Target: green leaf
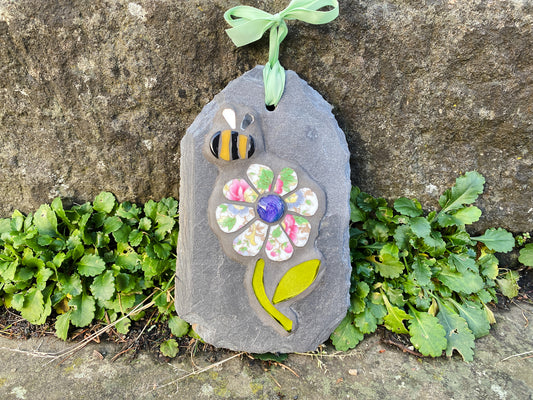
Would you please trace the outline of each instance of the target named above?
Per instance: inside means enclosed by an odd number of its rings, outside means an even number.
[[[159,240],[163,240],[167,233],[170,233],[176,222],[175,219],[169,216],[163,215],[158,215],[156,218],[157,225],[157,229],[155,231],[155,237]]]
[[[314,281],[318,273],[320,262],[318,259],[314,259],[299,264],[289,269],[281,279],[276,289],[272,299],[273,305],[287,300],[298,295],[307,289]]]
[[[446,356],[451,357],[454,350],[457,350],[461,355],[464,361],[469,362],[473,360],[474,349],[475,345],[474,341],[475,337],[471,330],[468,327],[467,321],[452,310],[452,309],[440,302],[439,303],[439,310],[437,317],[440,323],[444,328],[446,332],[447,345],[446,348]]]
[[[422,238],[428,237],[431,231],[431,227],[428,221],[423,217],[417,217],[410,219],[409,224],[410,227],[413,232],[417,237]]]
[[[90,324],[94,318],[95,314],[95,301],[93,297],[84,293],[72,298],[68,303],[71,308],[72,306],[71,320],[72,324],[78,327],[84,327]]]
[[[374,316],[369,308],[365,308],[365,310],[354,317],[354,322],[355,326],[359,329],[361,333],[365,334],[374,332],[377,328],[377,320],[375,316]]]
[[[154,243],[153,245],[153,249],[158,258],[163,260],[167,259],[170,255],[170,252],[172,248],[168,243]]]
[[[276,353],[278,354],[270,353],[264,353],[260,354],[251,354],[253,358],[258,360],[267,361],[278,362],[278,363],[286,361],[288,357],[288,354],[284,353]]]
[[[38,325],[42,318],[42,317],[45,312],[45,304],[43,295],[41,291],[34,287],[29,289],[24,296],[24,301],[22,307],[17,310],[20,311],[22,317],[32,324]]]
[[[94,278],[93,282],[90,287],[91,292],[96,299],[104,301],[108,300],[112,298],[115,292],[115,281],[112,270],[109,270]]]
[[[524,246],[525,247],[520,250],[520,255],[518,259],[520,263],[521,263],[526,266],[533,266],[533,243],[529,243]]]
[[[137,230],[133,230],[129,235],[129,239],[128,237],[131,246],[134,247],[135,247],[139,246],[143,238],[143,234],[141,231]]]
[[[382,292],[382,297],[386,307],[388,314],[384,318],[384,326],[391,331],[400,334],[406,334],[409,332],[405,327],[403,321],[412,319],[412,316],[408,314],[403,310],[395,306],[391,305],[386,295]]]
[[[105,267],[105,263],[102,258],[95,254],[85,254],[77,264],[77,268],[80,275],[85,276],[94,276],[98,275],[104,271]]]
[[[52,201],[51,206],[51,208],[62,221],[72,230],[74,229],[74,225],[72,224],[70,220],[67,216],[64,210],[61,198],[57,197]]]
[[[379,242],[387,242],[389,235],[389,231],[387,225],[384,223],[373,219],[369,219],[364,223],[364,228],[369,236]]]
[[[108,217],[104,222],[103,229],[104,227],[103,232],[107,234],[110,233],[114,232],[121,228],[123,224],[122,220],[119,217],[115,216],[111,216],[113,217]]]
[[[81,294],[82,290],[82,283],[80,277],[76,272],[70,275],[59,274],[58,278],[58,282],[61,292],[65,295],[77,296]]]
[[[39,234],[54,237],[57,233],[57,219],[56,215],[49,205],[43,204],[39,208],[36,212],[33,219],[34,223],[38,230]]]
[[[350,218],[351,222],[355,223],[358,222],[364,222],[366,219],[366,214],[358,207],[354,204],[355,203],[350,202]]]
[[[417,311],[413,308],[411,308],[413,318],[410,321],[409,328],[409,332],[411,336],[411,342],[423,355],[427,356],[438,357],[442,355],[442,351],[446,349],[447,345],[446,335],[446,331],[437,318],[427,313]]]
[[[127,269],[132,272],[135,272],[140,266],[140,262],[141,258],[140,257],[137,253],[133,251],[130,251],[123,254],[118,255],[116,260],[116,264]]]
[[[116,283],[117,287],[117,290],[121,292],[128,292],[134,289],[136,285],[136,280],[134,276],[126,273],[118,273],[115,278]]]
[[[149,218],[155,221],[155,220],[157,213],[158,204],[152,200],[150,200],[144,204],[144,214]]]
[[[111,213],[116,203],[115,197],[112,193],[108,192],[102,192],[98,195],[97,195],[93,203],[94,210],[98,212],[102,212],[107,214]]]
[[[46,286],[46,284],[48,280],[54,273],[52,269],[44,267],[40,267],[35,276],[36,280],[36,288],[40,290],[44,290]]]
[[[509,298],[517,297],[519,288],[518,283],[519,275],[517,271],[508,271],[504,276],[504,277],[500,279],[495,279],[503,295]]]
[[[55,325],[56,335],[59,339],[66,340],[68,336],[68,332],[70,324],[71,313],[70,309],[69,311],[63,314],[59,315],[56,319]]]
[[[472,237],[473,241],[474,240],[480,241],[484,243],[486,247],[493,251],[506,253],[511,251],[515,244],[515,239],[511,233],[502,228],[491,228],[486,230],[482,236]]]
[[[398,212],[404,215],[411,217],[417,217],[423,214],[422,208],[418,200],[412,200],[402,197],[397,199],[394,203],[394,209]]]
[[[466,273],[467,271],[478,272],[478,268],[477,268],[475,260],[466,254],[450,254],[448,258],[449,265],[455,268],[458,272],[462,273]]]
[[[180,318],[176,316],[170,316],[169,320],[168,321],[168,325],[171,332],[174,336],[179,337],[185,336],[188,332],[190,328],[189,324],[187,322]]]
[[[433,257],[438,257],[443,255],[446,250],[446,244],[442,238],[441,232],[436,231],[432,231],[430,235],[423,238],[424,245],[422,248],[423,251],[427,251]]]
[[[420,257],[416,257],[411,267],[413,271],[414,277],[420,285],[425,286],[429,284],[432,276],[431,266],[434,264],[434,261],[431,261],[425,258]]]
[[[115,328],[119,333],[124,334],[124,335],[128,333],[130,329],[131,321],[129,318],[126,317],[121,319],[116,323]]]
[[[146,232],[150,230],[152,225],[152,221],[148,218],[147,217],[143,217],[139,222],[139,230],[143,231],[147,231]]]
[[[481,273],[488,278],[493,280],[497,278],[499,271],[499,261],[494,255],[489,253],[484,255],[477,260],[481,268]]]
[[[25,219],[23,214],[19,211],[15,210],[12,215],[11,219],[10,226],[13,231],[21,232],[23,228],[24,222]],[[6,230],[7,233],[10,230]]]
[[[439,203],[442,208],[442,213],[449,213],[460,208],[464,205],[473,203],[482,192],[485,181],[484,177],[476,171],[466,172],[465,175],[457,178],[456,183],[451,189],[446,191],[439,199]]]
[[[483,288],[483,280],[479,274],[471,271],[466,271],[462,273],[457,271],[453,271],[448,265],[443,265],[438,277],[445,285],[453,291],[465,294],[469,294],[477,292]]]
[[[172,358],[176,357],[179,351],[179,347],[178,344],[175,339],[168,339],[161,344],[160,349],[161,352],[164,356]]]
[[[459,312],[460,316],[464,318],[468,324],[469,329],[473,332],[475,338],[479,338],[488,334],[490,329],[490,324],[486,313],[478,304],[471,301],[466,300],[462,303],[457,302],[452,299],[449,299],[455,307]]]
[[[386,278],[391,278],[393,279],[398,278],[404,269],[404,264],[392,255],[388,254],[384,254],[380,256],[381,260],[379,262],[374,255],[369,259],[375,267],[378,273],[382,276]]]
[[[130,226],[126,224],[122,224],[122,226],[117,230],[112,233],[112,234],[114,238],[117,243],[127,243],[128,241],[129,236],[132,230]]]
[[[346,351],[354,347],[363,339],[364,335],[359,329],[355,327],[353,323],[353,319],[352,314],[348,313],[335,330],[330,337],[335,348],[340,351]]]

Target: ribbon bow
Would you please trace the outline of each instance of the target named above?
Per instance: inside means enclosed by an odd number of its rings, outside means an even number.
[[[279,102],[282,96],[285,84],[285,72],[279,61],[279,46],[288,33],[288,29],[285,21],[297,19],[312,24],[324,24],[333,20],[339,15],[338,0],[292,0],[288,6],[281,12],[273,15],[266,12],[250,6],[239,6],[229,9],[224,15],[225,20],[233,27],[225,31],[237,47],[243,46],[260,39],[266,31],[270,29],[269,59],[263,71],[263,75],[265,90],[265,104],[276,106]],[[328,6],[333,8],[327,11],[317,11]]]

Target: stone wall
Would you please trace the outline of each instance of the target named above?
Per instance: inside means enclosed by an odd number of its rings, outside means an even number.
[[[235,48],[224,31],[223,11],[240,3],[234,0],[192,1],[149,0],[143,1],[0,0],[0,216],[8,216],[16,208],[27,213],[58,195],[74,203],[89,200],[102,190],[113,191],[120,200],[140,201],[178,195],[180,139],[204,105],[230,81],[268,58],[268,37],[244,48]],[[404,196],[419,198],[425,207],[436,205],[439,194],[451,185],[459,174],[475,168],[487,178],[486,192],[478,203],[485,213],[475,229],[498,225],[517,232],[533,230],[533,2],[526,0],[340,0],[341,17],[326,26],[313,26],[298,22],[289,22],[289,35],[282,45],[281,63],[295,71],[330,102],[351,149],[352,182],[371,194],[393,198]],[[242,2],[274,13],[284,8],[289,1],[248,1]]]

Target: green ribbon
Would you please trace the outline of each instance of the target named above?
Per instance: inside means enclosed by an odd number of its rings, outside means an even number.
[[[280,44],[289,32],[285,21],[297,19],[310,24],[323,24],[334,20],[339,14],[338,0],[292,0],[288,6],[281,12],[273,15],[253,7],[247,6],[239,6],[229,9],[224,15],[225,20],[233,27],[225,31],[237,47],[243,46],[260,39],[266,31],[270,29],[269,59],[263,71],[263,75],[265,90],[265,104],[277,106],[283,94],[285,83],[285,72],[278,59]],[[317,11],[328,6],[333,8],[327,11]]]

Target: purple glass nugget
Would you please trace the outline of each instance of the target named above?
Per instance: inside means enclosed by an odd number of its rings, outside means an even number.
[[[285,210],[285,206],[284,202],[280,196],[274,195],[268,195],[263,197],[258,201],[257,206],[257,211],[259,216],[262,220],[266,222],[271,223],[278,221],[283,215]]]

